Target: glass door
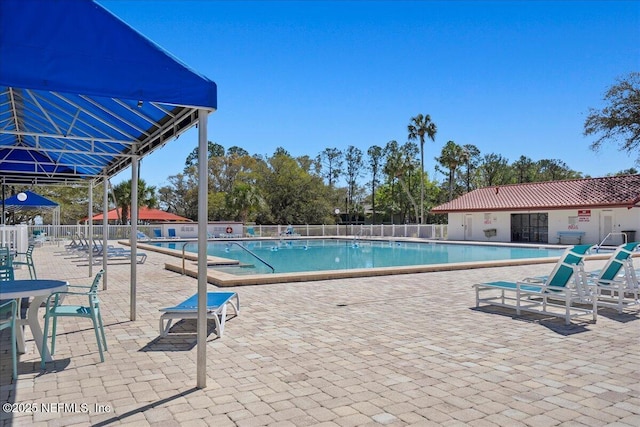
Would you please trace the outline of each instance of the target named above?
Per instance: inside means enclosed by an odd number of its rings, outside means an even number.
[[[511,242],[525,242],[548,243],[548,213],[538,213],[528,214],[511,214]]]

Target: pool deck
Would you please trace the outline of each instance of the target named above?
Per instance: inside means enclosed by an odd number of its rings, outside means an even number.
[[[522,265],[275,284],[223,288],[240,294],[241,314],[227,321],[223,339],[210,332],[207,347],[207,388],[196,389],[196,335],[179,334],[159,339],[159,308],[178,303],[196,292],[196,279],[165,269],[165,264],[176,260],[169,255],[145,250],[149,258],[138,267],[136,321],[129,320],[129,262],[111,261],[108,270],[108,289],[100,294],[109,350],[101,364],[90,321],[60,319],[55,360],[41,373],[37,351],[27,330],[27,352],[19,357],[17,382],[10,379],[9,335],[2,331],[0,342],[0,394],[2,402],[14,403],[19,412],[0,412],[1,426],[125,425],[140,426],[527,426],[640,426],[640,308],[619,313],[601,308],[596,324],[587,317],[565,326],[562,320],[530,314],[516,317],[514,311],[489,307],[475,308],[474,283],[502,279],[516,279],[550,272],[552,264]],[[72,284],[90,283],[87,262],[65,254],[62,247],[46,245],[35,250],[34,261],[40,278],[68,279]],[[177,326],[182,332],[195,332],[195,321],[184,321]],[[587,260],[587,270],[602,267],[604,260]],[[17,270],[17,278],[27,278],[27,270]]]

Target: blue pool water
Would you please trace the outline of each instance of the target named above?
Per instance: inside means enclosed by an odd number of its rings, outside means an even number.
[[[295,239],[275,241],[241,241],[237,242],[274,267],[276,273],[334,270],[422,265],[532,258],[559,257],[564,249],[554,249],[502,246],[399,242],[338,240],[334,239],[318,240]],[[272,273],[270,269],[237,245],[231,242],[208,242],[208,255],[237,260],[241,263],[241,267],[214,267],[233,274],[255,274]],[[157,246],[182,250],[183,242],[153,243]],[[185,251],[197,253],[197,242],[186,243]]]

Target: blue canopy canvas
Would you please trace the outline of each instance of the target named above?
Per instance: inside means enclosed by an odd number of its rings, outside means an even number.
[[[35,0],[1,0],[0,5],[0,137],[0,175],[5,183],[25,183],[32,184],[92,179],[100,181],[121,171],[131,164],[133,156],[144,156],[187,130],[197,122],[198,110],[214,111],[217,107],[217,87],[215,83],[187,66],[125,23],[102,6],[90,0],[47,1]]]
[[[9,210],[28,209],[52,209],[59,206],[57,203],[45,197],[30,191],[25,191],[5,199],[4,202],[5,209]]]
[[[31,191],[24,191],[2,200],[2,215],[0,218],[5,220],[1,223],[4,224],[6,220],[5,214],[13,214],[36,210],[41,211],[51,211],[52,215],[51,219],[53,225],[60,225],[60,209],[59,204],[43,196]],[[54,231],[55,237],[57,237],[58,230]]]

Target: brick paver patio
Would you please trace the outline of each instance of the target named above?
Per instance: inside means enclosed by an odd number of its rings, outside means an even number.
[[[55,360],[41,373],[38,354],[28,331],[27,353],[19,356],[19,380],[12,382],[8,334],[2,333],[0,397],[16,412],[0,411],[1,425],[57,426],[61,425],[256,426],[628,426],[640,426],[640,309],[620,313],[601,309],[596,325],[585,318],[565,327],[562,320],[531,315],[515,318],[515,312],[488,308],[476,309],[472,283],[500,279],[515,279],[551,271],[551,265],[508,267],[392,276],[237,287],[241,305],[241,316],[228,320],[222,340],[210,332],[207,351],[207,389],[196,389],[195,333],[158,338],[159,307],[176,304],[196,292],[196,280],[163,269],[168,256],[149,252],[146,264],[138,266],[137,320],[129,321],[129,264],[119,261],[108,265],[108,290],[100,292],[109,349],[102,364],[89,320],[60,319]],[[72,283],[91,283],[86,263],[70,257],[60,246],[37,247],[34,257],[39,277],[66,279]],[[182,321],[177,328],[185,332],[195,332],[195,321]],[[604,261],[587,261],[587,269],[599,268]],[[25,269],[16,272],[19,279],[29,275]]]

